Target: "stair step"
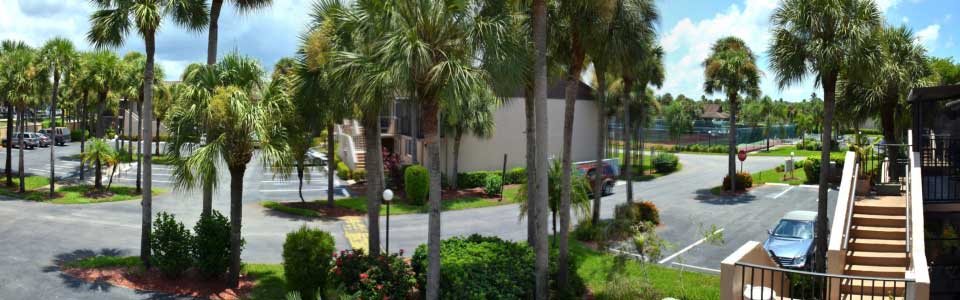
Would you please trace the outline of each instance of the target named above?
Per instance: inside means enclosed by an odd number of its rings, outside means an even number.
[[[906,292],[907,283],[903,281],[864,280],[843,280],[841,287],[841,293],[855,298],[843,298],[846,299],[870,299],[873,297],[880,297],[884,300],[890,299],[889,296],[904,297]]]
[[[905,216],[906,212],[906,206],[876,205],[871,205],[855,203],[853,212],[856,214],[886,215],[899,216]]]
[[[878,277],[902,279],[905,275],[906,268],[902,267],[878,266],[859,265],[849,264],[845,267],[844,274],[856,276]]]
[[[902,300],[907,299],[903,296],[891,297],[886,297],[871,295],[846,294],[845,294],[842,293],[840,299],[841,300]]]
[[[852,226],[850,232],[850,236],[854,238],[880,239],[897,240],[904,240],[906,236],[905,228],[884,227],[862,226]]]
[[[865,226],[888,227],[905,227],[905,221],[906,217],[903,215],[884,215],[862,214],[854,214],[852,224],[856,225]]]
[[[906,253],[888,252],[858,251],[848,251],[846,259],[847,263],[859,265],[882,266],[904,267],[908,265],[908,258]]]
[[[848,249],[855,251],[887,252],[898,252],[902,253],[906,251],[905,240],[872,239],[864,238],[851,238],[848,244]]]

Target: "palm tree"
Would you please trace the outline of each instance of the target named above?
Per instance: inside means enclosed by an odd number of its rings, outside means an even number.
[[[533,65],[532,71],[533,75],[532,103],[534,107],[536,135],[535,142],[535,180],[527,183],[535,186],[534,195],[530,198],[533,203],[534,232],[535,268],[535,282],[534,299],[543,300],[549,299],[549,280],[548,276],[549,252],[547,241],[547,189],[548,185],[546,157],[548,152],[548,121],[546,113],[547,107],[547,21],[546,0],[533,0],[532,9],[532,38],[534,46]]]
[[[821,139],[821,161],[825,163],[829,161],[831,138],[836,96],[836,84],[841,71],[857,72],[861,69],[854,66],[865,66],[872,62],[878,61],[879,51],[872,45],[865,42],[875,29],[881,26],[882,16],[874,1],[866,0],[784,0],[771,17],[773,39],[769,50],[772,69],[775,73],[779,87],[783,88],[801,82],[804,78],[812,73],[824,91],[824,103]],[[829,168],[821,168],[818,199],[818,218],[815,229],[817,256],[815,270],[822,273],[825,269],[825,257],[827,245],[827,213],[828,191],[827,179]]]
[[[71,41],[67,39],[58,37],[47,41],[40,51],[40,58],[47,67],[52,71],[53,81],[53,86],[51,96],[51,105],[50,109],[51,115],[51,129],[56,127],[56,119],[57,101],[60,86],[61,78],[68,76],[75,66],[77,62],[77,54]],[[51,136],[50,157],[50,177],[49,196],[54,198],[55,170],[55,150],[56,142],[53,134]]]
[[[90,146],[86,152],[81,153],[81,162],[86,165],[89,164],[95,169],[94,191],[101,193],[107,192],[103,189],[102,180],[102,167],[116,164],[119,158],[116,150],[112,147],[104,140],[99,138],[91,139]]]
[[[47,79],[47,72],[37,60],[38,56],[36,50],[25,46],[4,53],[5,83],[7,101],[11,102],[16,108],[18,115],[18,134],[25,132],[25,118],[27,108],[37,101],[43,80]],[[19,138],[19,170],[19,192],[25,192],[24,157],[23,151],[25,139]],[[9,135],[8,140],[12,139],[14,135]]]
[[[7,149],[5,166],[6,182],[6,186],[13,186],[12,173],[12,149],[11,144],[14,131],[14,121],[13,116],[14,110],[12,101],[10,101],[11,94],[9,94],[12,90],[11,84],[16,81],[12,79],[18,74],[17,70],[12,67],[16,66],[5,62],[0,64],[0,98],[6,106],[7,114],[6,136],[8,137],[8,143],[3,146]],[[25,50],[29,48],[26,44],[20,41],[4,40],[0,45],[0,61],[2,61],[16,50]]]
[[[212,0],[209,15],[208,49],[207,58],[207,64],[212,65],[216,63],[217,59],[217,50],[219,17],[225,0]],[[269,6],[273,0],[231,0],[237,9],[237,10],[243,13],[252,11]]]
[[[292,58],[284,57],[275,64],[271,84],[277,87],[274,95],[280,99],[283,106],[282,111],[289,112],[281,116],[281,123],[287,134],[286,143],[290,150],[289,154],[294,165],[298,181],[298,194],[301,201],[305,203],[303,192],[304,175],[306,168],[307,153],[313,145],[313,131],[315,123],[307,120],[312,120],[310,110],[318,109],[312,105],[318,101],[299,101],[295,94],[297,90],[297,84],[296,70],[298,62]],[[288,173],[283,172],[283,177]]]
[[[136,193],[142,193],[141,181],[142,173],[142,143],[148,143],[151,141],[144,141],[142,134],[142,124],[144,119],[142,115],[145,85],[142,75],[146,67],[146,58],[142,53],[136,52],[129,52],[123,57],[124,73],[125,81],[123,86],[122,93],[127,100],[129,110],[134,109],[129,105],[136,105],[138,120],[138,127],[136,137],[138,141],[138,145],[136,157],[137,163]],[[158,66],[154,66],[154,79],[153,86],[155,98],[154,100],[155,112],[160,105],[160,102],[169,103],[170,99],[169,95],[163,85],[163,81],[165,74],[162,67]],[[128,119],[129,132],[133,132],[132,117]],[[133,153],[132,145],[132,141],[128,140],[128,153]],[[158,134],[159,136],[159,126],[157,126]],[[132,116],[132,112],[128,115]]]
[[[161,90],[165,93],[158,93],[159,97],[156,98],[154,102],[154,110],[155,128],[159,131],[161,127],[161,123],[165,121],[170,112],[175,100],[175,98],[179,93],[183,84],[177,83],[174,84],[161,84]],[[159,156],[160,154],[160,139],[158,137],[154,142],[155,144],[154,155]],[[138,109],[142,109],[142,102],[141,104]],[[138,129],[138,132],[142,132],[142,129]],[[140,138],[141,142],[147,142]],[[143,119],[140,118],[141,124]]]
[[[208,23],[208,16],[202,2],[187,1],[151,0],[146,1],[124,0],[95,0],[96,11],[90,17],[91,27],[87,38],[98,48],[121,46],[131,29],[135,28],[144,41],[146,56],[146,67],[144,71],[144,102],[143,107],[145,114],[140,117],[152,122],[154,69],[156,42],[155,38],[162,21],[169,15],[174,22],[196,30]],[[145,266],[150,266],[150,243],[152,216],[152,160],[150,143],[144,143],[144,190],[142,202],[142,219],[141,250],[140,257]],[[148,125],[142,133],[144,140],[152,139],[152,130]]]
[[[557,222],[557,216],[561,209],[562,183],[562,165],[561,160],[553,159],[548,172],[548,202],[550,211],[552,218],[552,228],[555,242],[560,237],[556,235],[558,231]],[[571,205],[576,216],[581,219],[591,215],[591,205],[588,193],[589,190],[588,185],[589,183],[583,174],[575,173],[571,182]],[[519,188],[516,201],[520,203],[520,218],[525,217],[527,212],[528,200],[526,196],[526,191],[529,186],[528,184],[522,184]]]
[[[756,98],[759,93],[759,84],[761,72],[756,64],[756,56],[742,40],[736,37],[731,36],[719,39],[711,48],[711,53],[703,63],[705,80],[704,89],[707,94],[722,93],[726,94],[730,107],[728,163],[728,176],[730,180],[730,192],[735,192],[736,179],[737,131],[738,98],[742,95],[747,97]]]

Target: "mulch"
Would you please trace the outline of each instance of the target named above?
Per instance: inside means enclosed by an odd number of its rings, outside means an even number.
[[[346,216],[360,216],[365,214],[348,208],[335,206],[332,208],[328,207],[326,201],[300,202],[296,201],[294,202],[277,202],[280,204],[288,207],[312,210],[317,212],[326,217],[336,218]]]
[[[255,281],[248,276],[241,276],[239,289],[228,288],[225,279],[204,279],[194,272],[188,272],[178,279],[170,279],[161,274],[158,269],[142,270],[135,268],[115,268],[89,269],[71,268],[63,269],[62,272],[66,274],[88,282],[107,282],[114,285],[144,291],[149,291],[216,300],[235,300],[240,299],[252,290]]]

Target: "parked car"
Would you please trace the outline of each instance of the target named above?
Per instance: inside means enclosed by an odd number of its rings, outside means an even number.
[[[41,147],[49,147],[52,143],[51,139],[47,136],[43,134],[31,132],[27,133],[30,134],[34,136],[38,139],[38,146]]]
[[[70,130],[64,127],[58,127],[51,129],[41,129],[39,133],[43,134],[49,137],[52,136],[55,141],[55,144],[62,146],[66,144],[66,142],[70,142]]]
[[[812,259],[814,255],[814,231],[817,213],[810,211],[791,211],[786,214],[777,224],[772,230],[768,230],[769,237],[763,244],[764,250],[769,254],[772,259],[785,268],[800,269],[810,269],[813,264]]]
[[[8,141],[7,137],[3,138],[2,143],[12,148],[20,146],[20,140],[23,139],[24,148],[29,149],[33,149],[39,146],[39,136],[34,133],[21,133],[17,132],[19,133],[14,133],[13,138],[9,139],[9,143],[13,143],[8,145]]]
[[[325,166],[327,159],[325,154],[315,149],[311,148],[306,152],[305,166]]]
[[[612,166],[603,162],[600,174],[602,185],[602,195],[604,196],[613,194],[613,189],[616,183],[616,174]],[[580,173],[586,176],[590,183],[588,186],[592,195],[593,183],[594,183],[598,172],[597,173],[596,163],[586,163],[584,164],[580,164],[576,166]]]

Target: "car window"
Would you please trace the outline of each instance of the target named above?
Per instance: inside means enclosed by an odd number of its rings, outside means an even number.
[[[781,220],[773,232],[773,235],[779,237],[802,239],[811,239],[813,236],[813,223],[811,222],[791,220]]]

